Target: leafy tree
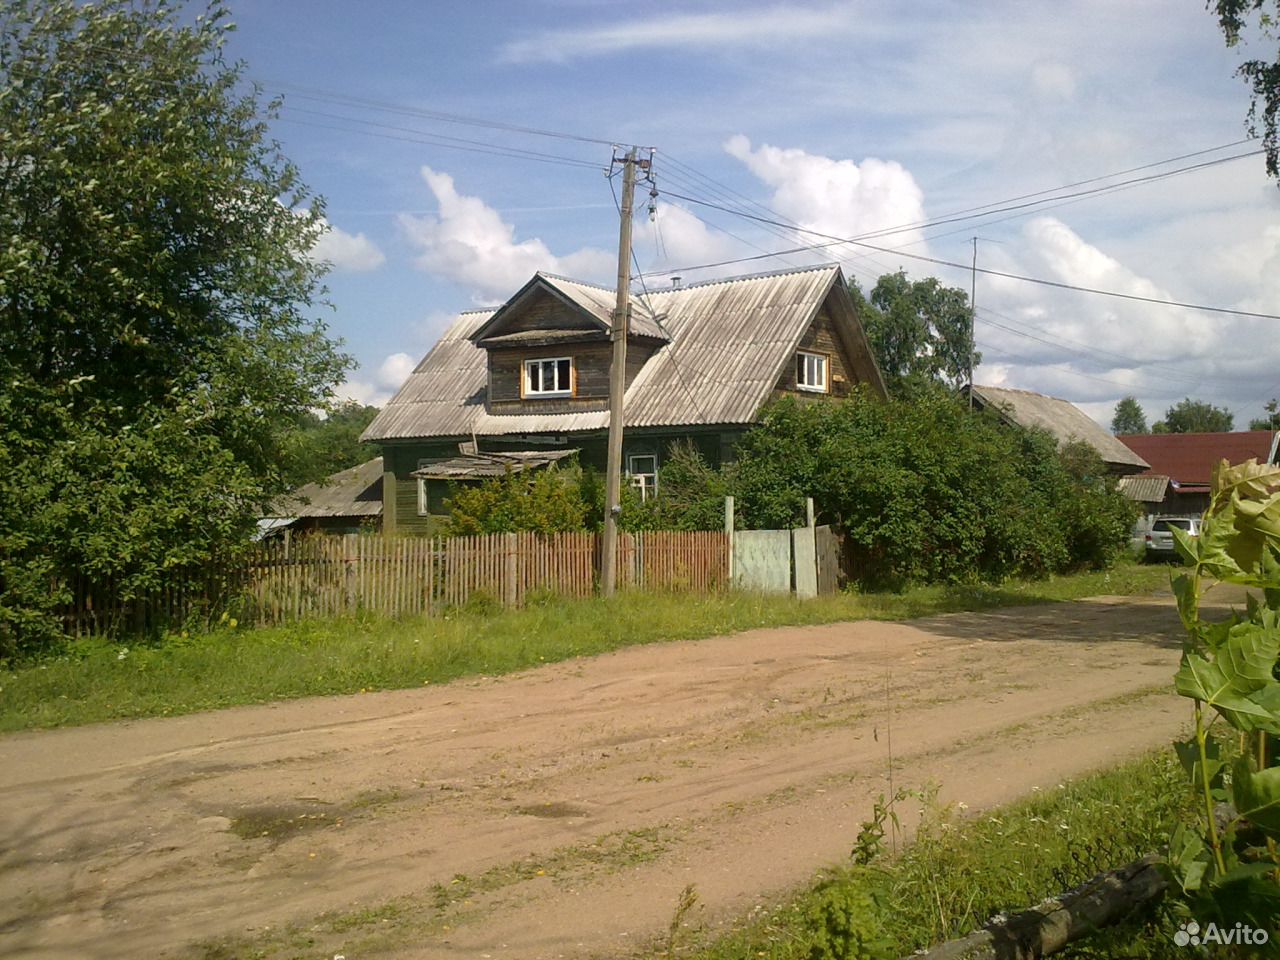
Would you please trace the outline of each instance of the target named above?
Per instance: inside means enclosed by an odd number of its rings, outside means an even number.
[[[360,435],[378,413],[378,408],[350,402],[338,406],[323,417],[309,410],[300,415],[295,431],[286,437],[283,453],[282,472],[287,483],[294,487],[321,480],[337,472],[363,463],[376,455],[373,448],[360,442]]]
[[[4,406],[5,497],[0,513],[0,655],[58,634],[54,610],[73,574],[125,601],[217,566],[239,549],[258,509],[286,486],[280,465],[285,438],[304,411],[320,407],[349,364],[312,315],[322,296],[322,269],[308,255],[323,227],[321,212],[265,126],[274,109],[242,89],[242,67],[225,63],[221,46],[231,27],[219,2],[197,19],[168,4],[108,0],[88,6],[69,0],[0,0],[0,335],[0,401]]]
[[[1148,430],[1145,413],[1135,397],[1130,395],[1122,398],[1116,405],[1111,426],[1113,434],[1146,434]]]
[[[1152,433],[1230,432],[1233,428],[1233,415],[1228,409],[1216,407],[1206,402],[1192,399],[1188,397],[1168,409],[1164,419],[1152,425]]]
[[[1265,417],[1252,419],[1249,425],[1249,430],[1280,430],[1280,406],[1275,398],[1264,406],[1267,415]]]
[[[967,295],[962,289],[945,287],[935,278],[913,281],[908,279],[904,271],[881,276],[868,297],[864,297],[856,282],[851,281],[850,290],[877,360],[892,393],[908,392],[934,380],[956,388],[968,380],[973,339],[973,318]],[[981,354],[973,353],[972,364],[980,363]]]
[[[1063,463],[1049,434],[1004,426],[991,415],[972,416],[956,398],[938,393],[880,402],[861,393],[840,403],[805,405],[785,398],[768,408],[759,427],[746,435],[739,448],[737,495],[748,527],[784,528],[803,522],[805,498],[812,495],[821,521],[838,524],[845,533],[855,579],[867,585],[900,585],[911,582],[958,581],[1039,575],[1087,565],[1105,565],[1124,547],[1132,517],[1132,508],[1096,468],[1080,468],[1093,477],[1077,481]]]
[[[1280,178],[1280,132],[1277,125],[1280,120],[1280,49],[1273,63],[1259,57],[1247,60],[1238,68],[1237,75],[1245,79],[1251,87],[1252,97],[1247,123],[1250,134],[1255,137],[1261,133],[1266,153],[1266,165],[1269,176]],[[1228,47],[1236,47],[1252,29],[1263,41],[1280,47],[1280,2],[1276,0],[1209,0],[1208,7],[1216,13]]]

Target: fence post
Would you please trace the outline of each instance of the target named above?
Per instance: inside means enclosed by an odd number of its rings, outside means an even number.
[[[735,497],[729,494],[725,497],[724,510],[724,527],[727,538],[728,561],[727,566],[727,573],[728,585],[732,585],[734,577],[734,539],[735,517]]]
[[[806,526],[811,529],[815,527],[815,514],[814,501],[811,496],[806,499]]]
[[[504,537],[504,588],[503,603],[508,606],[515,606],[517,602],[517,545],[518,533],[506,533]]]
[[[344,534],[343,539],[344,581],[344,595],[346,612],[351,613],[355,611],[357,604],[357,572],[356,565],[358,561],[357,554],[359,534]]]

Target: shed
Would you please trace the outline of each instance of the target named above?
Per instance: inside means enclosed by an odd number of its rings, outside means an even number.
[[[1149,470],[1150,466],[1145,459],[1118,439],[1069,401],[1025,390],[977,385],[973,385],[970,389],[976,407],[995,410],[1006,421],[1030,429],[1042,429],[1051,434],[1060,446],[1072,441],[1082,441],[1094,448],[1113,474],[1122,475],[1134,474]]]

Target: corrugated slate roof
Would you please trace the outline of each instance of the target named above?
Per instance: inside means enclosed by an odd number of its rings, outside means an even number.
[[[770,394],[808,326],[841,275],[837,265],[824,266],[708,282],[633,297],[633,330],[640,332],[636,316],[646,316],[662,336],[671,338],[650,357],[628,388],[625,401],[627,427],[746,424],[752,421]],[[467,313],[459,317],[361,437],[368,440],[532,433],[569,433],[607,428],[608,411],[549,414],[488,414],[484,404],[487,373],[486,353],[469,340],[497,311]],[[612,308],[612,290],[546,276],[542,278],[607,320]],[[884,387],[868,351],[859,378]],[[850,336],[865,347],[865,339],[858,329]]]
[[[560,460],[580,452],[576,449],[552,451],[511,451],[507,452],[461,455],[427,464],[412,472],[409,476],[426,479],[458,479],[496,477],[551,465]]]
[[[993,405],[1009,419],[1023,427],[1045,429],[1062,444],[1074,440],[1085,441],[1097,451],[1105,463],[1135,473],[1148,469],[1148,464],[1144,459],[1068,401],[1024,390],[974,385],[972,389],[975,400],[984,406]]]
[[[1158,503],[1164,500],[1171,479],[1167,476],[1154,474],[1123,476],[1118,483],[1118,489],[1128,498],[1137,502]]]
[[[1179,485],[1209,485],[1213,466],[1223,458],[1234,464],[1254,458],[1261,463],[1273,462],[1276,456],[1276,440],[1279,435],[1271,431],[1236,431],[1238,432],[1121,435],[1118,439],[1148,462],[1152,473],[1165,475]]]
[[[616,291],[612,289],[552,274],[539,272],[537,276],[554,287],[567,297],[589,312],[608,329],[611,325],[613,313],[616,303]],[[669,335],[656,320],[648,305],[641,298],[633,297],[631,301],[631,314],[629,329],[633,335],[667,340]]]
[[[275,507],[277,517],[305,518],[381,516],[382,512],[382,488],[383,462],[381,457],[376,457],[360,465],[335,473],[322,482],[304,485],[278,501]]]

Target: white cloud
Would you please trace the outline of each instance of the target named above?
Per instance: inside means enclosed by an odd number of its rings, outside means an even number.
[[[634,231],[639,246],[642,228],[648,233],[647,244],[654,254],[647,269],[654,270],[677,268],[731,258],[740,252],[741,246],[725,234],[714,232],[706,223],[681,206],[669,203],[660,203],[657,208],[654,222]],[[714,274],[700,270],[697,277],[704,280]]]
[[[409,354],[398,352],[387,356],[373,373],[371,379],[358,379],[345,381],[337,390],[339,399],[353,400],[362,404],[383,407],[393,394],[401,387],[415,367],[417,362]]]
[[[586,248],[561,256],[554,255],[540,238],[515,241],[515,229],[480,198],[459,193],[451,176],[423,165],[420,173],[437,200],[438,216],[417,217],[401,213],[398,221],[419,254],[414,263],[422,270],[450,280],[468,288],[479,303],[503,302],[539,270],[588,279],[609,276],[616,256],[600,249]]]
[[[1101,423],[1108,426],[1116,401],[1127,393],[1137,396],[1151,421],[1161,418],[1168,407],[1187,395],[1232,408],[1241,429],[1257,414],[1276,378],[1269,321],[1211,314],[1191,309],[1054,289],[986,276],[980,280],[978,299],[978,345],[986,357],[976,376],[978,382],[1002,383],[1070,398]],[[1058,218],[1039,217],[1026,225],[1016,253],[992,245],[983,255],[989,267],[1070,284],[1160,300],[1185,299],[1086,240]],[[1265,285],[1267,258],[1277,252],[1262,242],[1244,272]]]
[[[727,153],[744,163],[753,174],[775,190],[769,206],[806,229],[838,237],[849,237],[920,222],[925,219],[923,193],[910,172],[897,162],[868,158],[859,163],[846,159],[834,159],[795,148],[780,148],[764,144],[754,150],[748,137],[738,134],[724,144]],[[892,246],[919,244],[923,238],[918,228],[893,234]],[[818,242],[818,238],[802,234],[803,242]]]
[[[775,47],[782,42],[829,36],[850,31],[854,26],[852,11],[835,6],[818,9],[805,9],[792,6],[778,6],[756,10],[740,9],[721,13],[664,15],[618,22],[607,26],[550,30],[503,45],[500,58],[508,62],[524,63],[541,61],[562,63],[577,58],[599,56],[639,49]]]
[[[375,270],[385,263],[386,257],[373,241],[369,240],[364,233],[351,234],[324,220],[325,231],[311,250],[311,256],[317,260],[327,262],[336,270],[347,270],[355,272],[367,272]]]

